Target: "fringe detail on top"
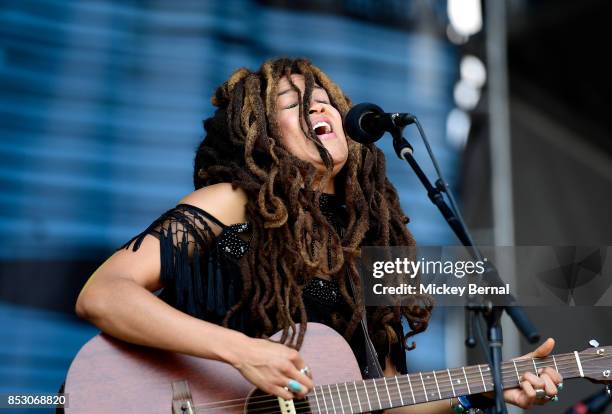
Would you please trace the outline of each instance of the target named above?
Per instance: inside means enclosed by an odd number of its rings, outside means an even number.
[[[249,250],[249,242],[241,238],[239,234],[250,230],[248,223],[226,226],[209,213],[194,206],[181,204],[163,214],[141,233],[135,236],[117,250],[127,249],[132,245],[132,251],[137,251],[146,235],[151,235],[159,239],[161,268],[160,281],[164,288],[159,298],[179,310],[198,318],[221,325],[224,317],[228,311],[239,300],[242,287],[242,282],[239,261]],[[394,344],[382,344],[387,349],[377,349],[381,364],[385,364],[384,357],[388,355],[400,373],[406,373],[405,349],[401,340]],[[322,194],[322,211],[332,222],[334,226],[343,226],[343,215],[331,213],[341,211],[333,196]],[[251,328],[253,324],[249,323],[248,310],[236,314],[228,323],[228,327],[252,336]],[[401,322],[393,325],[399,339],[403,337],[403,328]],[[221,229],[220,235],[216,236],[210,226],[215,226]],[[353,344],[360,355],[363,350],[363,344]],[[363,341],[362,335],[355,335],[351,341]],[[316,307],[322,312],[326,307]],[[363,359],[364,354],[357,357]]]
[[[117,250],[132,248],[134,252],[139,249],[145,236],[150,234],[159,240],[161,269],[160,274],[160,282],[164,287],[159,297],[172,306],[194,317],[220,324],[230,307],[236,303],[242,286],[238,261],[248,249],[248,243],[237,234],[249,230],[249,224],[225,226],[208,213],[194,206],[181,204],[163,214],[141,233],[131,239]],[[229,327],[245,332],[245,318],[243,314],[229,321]],[[222,230],[217,237],[210,226],[219,226]]]

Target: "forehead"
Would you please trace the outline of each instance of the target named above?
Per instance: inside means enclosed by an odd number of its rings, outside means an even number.
[[[278,96],[283,95],[293,90],[290,83],[286,76],[280,78],[278,84]],[[289,76],[291,76],[291,80],[299,89],[303,91],[305,87],[305,79],[303,75],[299,74],[293,74]],[[319,85],[315,83],[314,89],[326,92],[324,88]]]
[[[292,82],[301,89],[303,89],[305,83],[305,79],[303,75],[299,74],[292,74],[291,77]],[[278,86],[279,91],[284,90],[291,87],[288,79],[285,75],[283,77],[279,79]]]

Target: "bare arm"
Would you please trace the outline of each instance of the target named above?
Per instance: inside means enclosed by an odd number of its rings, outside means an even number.
[[[77,299],[76,311],[79,316],[90,321],[103,331],[117,338],[133,343],[225,362],[231,364],[239,370],[245,378],[266,392],[292,399],[292,394],[286,391],[283,387],[291,377],[307,387],[304,392],[312,387],[312,381],[298,370],[305,365],[298,352],[287,347],[264,340],[250,338],[243,334],[190,316],[173,308],[156,297],[152,292],[162,287],[160,281],[161,264],[159,239],[147,234],[137,252],[130,249],[117,251],[97,269],[85,285]],[[239,190],[234,191],[229,184],[219,184],[196,191],[179,202],[190,204],[208,211],[227,225],[244,221],[244,206],[247,197]]]
[[[134,252],[125,249],[115,253],[93,274],[83,289],[77,301],[76,310],[79,317],[89,320],[103,331],[115,337],[129,342],[226,362],[236,365],[238,357],[237,353],[229,343],[239,346],[247,340],[245,335],[190,316],[171,307],[156,297],[151,291],[159,288],[159,278],[150,278],[148,270],[154,270],[156,261],[159,267],[159,241],[152,236],[146,236],[139,250]],[[137,264],[142,264],[139,272],[131,272]]]

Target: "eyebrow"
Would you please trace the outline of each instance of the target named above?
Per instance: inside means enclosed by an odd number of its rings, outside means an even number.
[[[282,91],[277,94],[277,97],[292,91],[295,91],[291,88],[289,88],[287,89]],[[315,84],[314,87],[314,89],[319,89],[323,90],[325,89],[320,86]]]

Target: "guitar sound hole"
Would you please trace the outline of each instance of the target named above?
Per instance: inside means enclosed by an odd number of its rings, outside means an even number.
[[[255,390],[248,398],[246,404],[245,413],[254,414],[280,413],[279,401],[277,397],[265,393],[259,390]],[[297,413],[304,414],[311,413],[309,405],[308,399],[294,399],[293,403]]]

